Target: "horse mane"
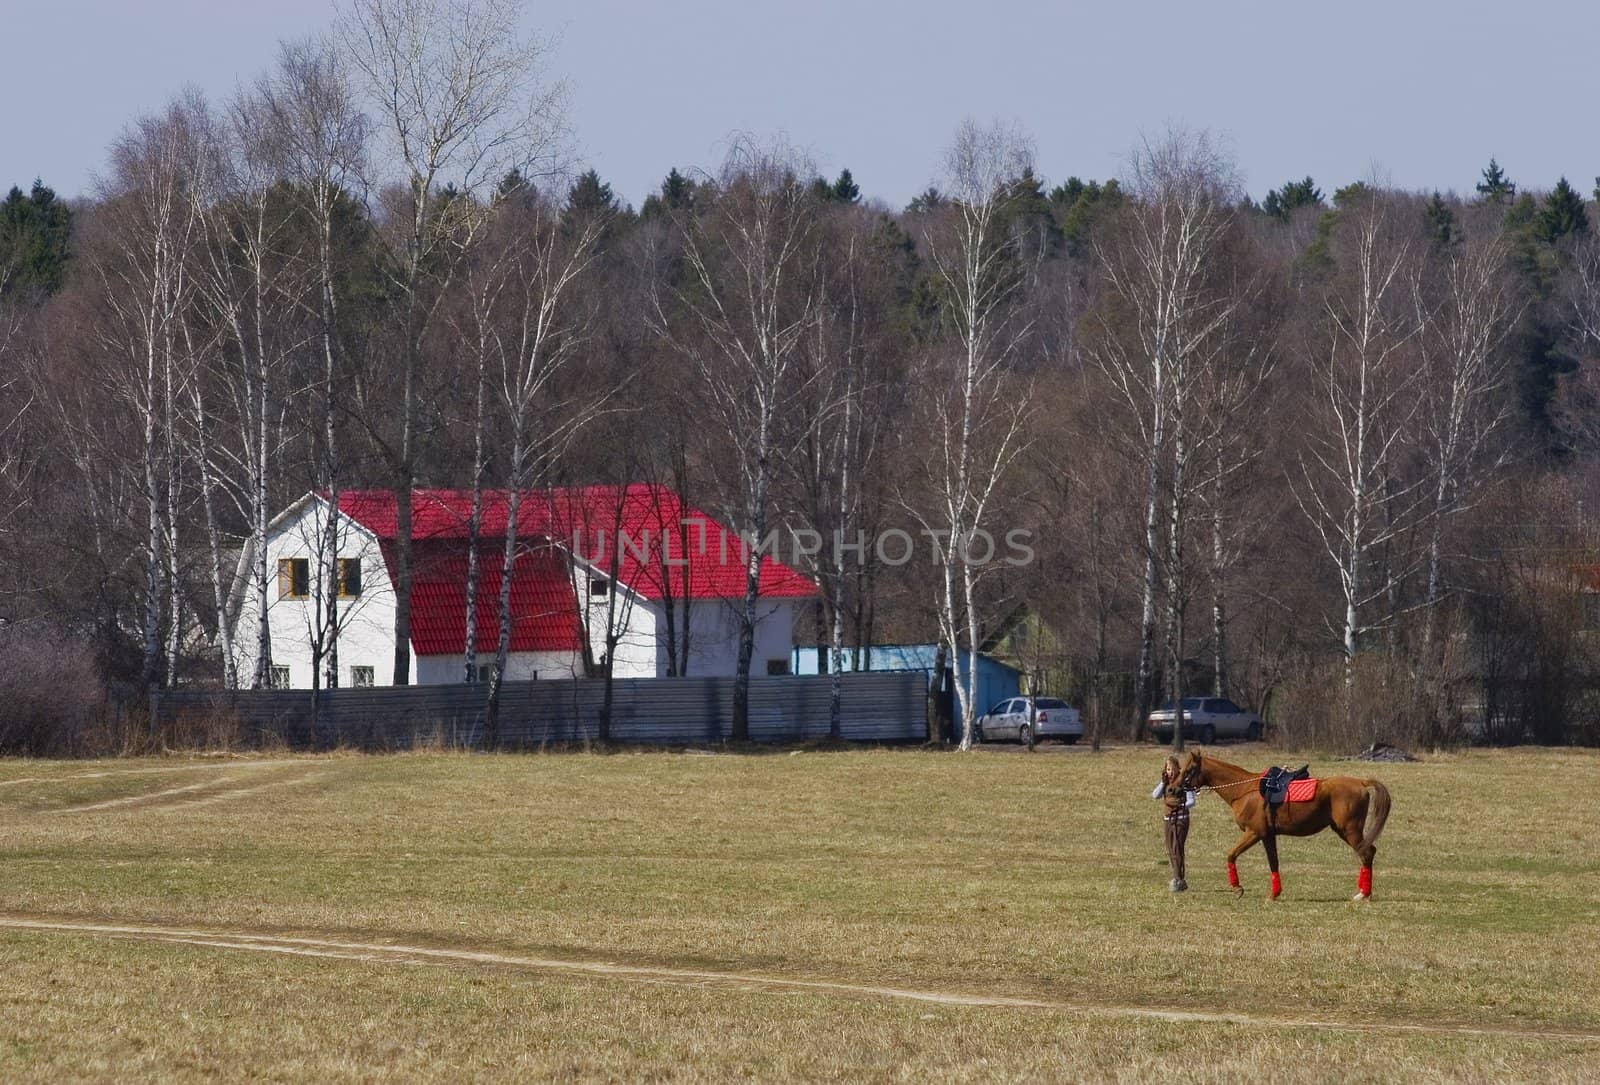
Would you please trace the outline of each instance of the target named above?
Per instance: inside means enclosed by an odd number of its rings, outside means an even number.
[[[1204,772],[1204,765],[1207,761],[1219,769],[1237,774],[1239,778],[1258,775],[1259,773],[1225,761],[1212,755],[1203,755],[1198,750],[1192,754]]]

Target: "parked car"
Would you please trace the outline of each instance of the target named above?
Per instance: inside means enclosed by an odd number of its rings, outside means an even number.
[[[1203,744],[1210,744],[1220,737],[1260,741],[1265,731],[1265,724],[1257,714],[1241,708],[1226,698],[1195,697],[1183,699],[1183,732],[1186,738],[1193,737]],[[1169,702],[1150,714],[1147,723],[1159,742],[1171,742],[1175,714]]]
[[[1080,713],[1059,698],[1022,696],[999,701],[977,720],[977,736],[980,741],[1015,740],[1027,744],[1042,738],[1058,738],[1069,745],[1076,742],[1084,734]]]

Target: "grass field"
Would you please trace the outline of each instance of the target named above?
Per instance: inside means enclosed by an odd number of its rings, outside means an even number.
[[[750,755],[353,756],[94,762],[0,761],[0,1081],[890,1080],[1476,1081],[1600,1081],[1600,801],[1593,791],[1600,755],[1567,751],[1470,753],[1393,766],[1314,762],[1321,774],[1379,775],[1394,791],[1394,812],[1379,845],[1375,901],[1353,905],[1355,860],[1332,836],[1283,842],[1284,899],[1270,904],[1260,849],[1243,858],[1244,899],[1226,893],[1222,856],[1236,835],[1221,801],[1203,795],[1189,841],[1191,893],[1168,895],[1157,804],[1147,798],[1161,759],[1154,750],[1043,750],[1036,753],[875,751]],[[1237,746],[1231,759],[1263,766],[1270,751]]]

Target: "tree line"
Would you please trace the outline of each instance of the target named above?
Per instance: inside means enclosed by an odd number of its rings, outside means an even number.
[[[189,90],[125,127],[91,195],[64,202],[41,182],[0,202],[0,647],[13,662],[31,652],[66,661],[128,704],[169,685],[265,686],[272,672],[265,539],[273,516],[306,490],[391,489],[397,497],[395,683],[410,682],[411,494],[420,486],[471,489],[475,539],[485,491],[519,496],[554,484],[659,482],[753,538],[812,539],[787,551],[820,586],[802,636],[835,675],[877,643],[937,641],[953,679],[953,739],[968,746],[980,705],[974,653],[1017,628],[1052,632],[1040,679],[1086,708],[1094,737],[1137,734],[1156,703],[1206,693],[1266,708],[1288,742],[1600,738],[1589,604],[1600,584],[1584,505],[1596,475],[1600,261],[1589,204],[1564,177],[1546,192],[1522,188],[1492,159],[1469,194],[1402,192],[1373,175],[1325,193],[1310,176],[1252,200],[1227,153],[1207,132],[1173,129],[1138,140],[1120,178],[1050,184],[1035,172],[1032,138],[1008,124],[962,122],[934,167],[939,179],[902,210],[868,198],[848,169],[831,180],[786,141],[737,134],[716,170],[673,168],[637,211],[567,158],[566,90],[548,77],[549,44],[521,34],[512,0],[353,0],[324,36],[282,44],[274,66],[220,102]],[[314,575],[327,583],[310,630],[319,684],[339,685],[339,540],[328,526]],[[261,623],[242,667],[225,617],[241,552]],[[760,607],[754,550],[736,613],[741,677],[748,677]],[[978,542],[1021,533],[1032,561],[977,560]],[[501,577],[494,689],[508,653],[510,577]],[[916,544],[912,560],[888,560],[878,541],[893,530]],[[496,559],[508,570],[523,542],[510,530]],[[466,576],[475,601],[482,573],[475,544]],[[470,629],[463,676],[477,670]]]

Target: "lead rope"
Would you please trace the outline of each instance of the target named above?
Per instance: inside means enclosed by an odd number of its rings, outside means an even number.
[[[1228,783],[1217,785],[1200,786],[1192,789],[1197,792],[1206,791],[1220,791],[1227,788],[1249,783],[1259,783],[1261,776],[1254,776],[1245,778]]]

